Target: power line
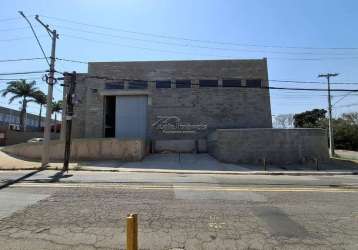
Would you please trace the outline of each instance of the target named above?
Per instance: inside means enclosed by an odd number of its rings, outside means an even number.
[[[103,44],[107,44],[115,46],[119,46],[136,49],[166,53],[182,54],[187,55],[203,56],[227,59],[237,59],[237,57],[235,56],[220,55],[196,53],[170,50],[153,48],[138,46],[107,41],[103,41],[89,38],[72,35],[66,34],[62,34],[62,36],[86,41],[91,42]],[[312,61],[333,60],[358,60],[358,56],[356,57],[331,57],[309,58],[288,58],[272,57],[268,57],[268,59],[279,60],[287,60],[308,61]]]
[[[166,39],[177,40],[181,40],[193,42],[216,44],[235,46],[244,47],[258,47],[273,48],[296,49],[320,50],[358,50],[358,47],[312,47],[308,46],[308,47],[293,46],[271,45],[246,44],[230,42],[218,41],[198,39],[195,39],[177,36],[157,34],[153,33],[135,31],[131,30],[115,28],[111,27],[92,24],[71,20],[63,18],[55,17],[51,16],[43,15],[43,17],[64,22],[76,24],[106,30],[116,31],[135,34],[154,37],[158,37]]]
[[[278,54],[299,55],[339,55],[337,56],[342,55],[346,56],[348,54],[336,54],[338,53],[333,54],[329,53],[330,54],[324,53],[325,54],[320,53],[308,52],[291,52],[277,51],[255,50],[228,48],[212,47],[206,46],[196,45],[185,43],[187,44],[179,43],[162,41],[147,39],[138,38],[111,34],[100,32],[96,32],[88,30],[79,29],[60,25],[56,25],[59,27],[64,29],[76,31],[85,33],[98,35],[110,37],[114,38],[118,38],[137,41],[144,42],[149,42],[159,44],[183,47],[186,48],[190,48],[208,49],[226,51],[235,51],[242,52],[261,53]],[[358,59],[358,57],[354,58]]]
[[[293,88],[281,87],[263,86],[259,87],[243,86],[238,85],[237,88],[257,89],[262,89],[281,90],[285,90],[304,91],[322,91],[326,92],[327,90],[325,89],[319,88]],[[91,78],[95,79],[99,79],[117,81],[127,81],[142,82],[153,81],[151,80],[139,79],[119,78],[114,78],[103,76],[91,75],[80,77],[83,79]],[[331,91],[342,92],[358,92],[358,89],[331,89]]]
[[[0,60],[0,63],[7,62],[12,62],[25,61],[29,61],[40,60],[44,60],[44,58],[42,57],[38,57],[34,58],[26,58],[10,59],[6,59]]]
[[[103,44],[108,44],[114,46],[118,46],[136,49],[138,49],[157,52],[168,53],[187,55],[190,55],[201,56],[218,58],[227,59],[238,59],[237,56],[219,55],[198,53],[186,52],[170,50],[153,48],[138,46],[131,45],[114,42],[97,40],[83,37],[66,34],[62,34],[62,36],[86,41],[91,42]],[[267,59],[280,60],[288,60],[309,61],[334,60],[352,60],[350,59],[358,60],[358,56],[356,57],[337,57],[315,58],[280,58],[270,57]]]
[[[349,107],[358,106],[358,103],[350,103],[352,104],[342,105],[337,106],[334,108],[340,108]]]
[[[18,37],[6,39],[0,39],[0,42],[10,42],[20,40],[25,40],[34,38],[31,36],[25,36],[27,37]],[[41,37],[43,36],[39,36],[37,37]]]
[[[32,77],[28,78],[20,78],[22,79],[18,78],[0,78],[0,80],[5,81],[9,81],[24,80],[42,80],[42,78],[40,77]]]
[[[19,14],[26,20],[29,25],[36,40],[41,50],[44,57],[44,58],[49,66],[50,66],[50,63],[42,46],[34,29],[31,23],[22,11],[19,11]]]
[[[20,72],[4,73],[0,73],[0,75],[20,75],[27,74],[42,73],[46,73],[49,71],[43,70],[41,71],[34,71]]]
[[[76,60],[61,58],[57,58],[56,56],[56,60],[62,61],[75,63],[88,64],[88,62]]]
[[[288,80],[277,80],[272,79],[268,80],[271,82],[275,82],[290,83],[297,83],[318,84],[325,84],[327,83],[316,81],[304,81]],[[352,82],[338,82],[336,83],[330,83],[333,84],[343,84],[341,85],[348,84],[358,84],[358,83]]]
[[[204,54],[199,54],[187,52],[183,52],[177,51],[167,50],[151,48],[146,47],[136,46],[125,44],[117,43],[115,42],[103,41],[92,39],[85,38],[83,37],[70,35],[66,34],[62,34],[62,36],[72,38],[86,41],[103,44],[109,44],[115,46],[119,46],[137,49],[152,51],[157,52],[172,53],[177,54],[181,54],[188,55],[188,54],[192,55],[201,56],[205,56],[227,58],[234,58],[236,57],[228,56],[223,56]]]
[[[8,18],[0,19],[0,22],[5,22],[17,20],[22,19],[19,17],[16,17],[12,18]],[[33,15],[30,15],[31,18]]]

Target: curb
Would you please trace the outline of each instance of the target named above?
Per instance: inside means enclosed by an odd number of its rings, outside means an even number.
[[[323,176],[346,175],[358,175],[358,171],[288,171],[290,170],[284,171],[212,171],[190,170],[173,170],[151,169],[126,169],[104,168],[100,169],[86,168],[77,168],[71,169],[70,167],[69,171],[98,172],[107,172],[130,173],[152,173],[175,174],[183,174],[216,175],[267,175],[278,176],[282,175],[291,176]],[[23,171],[38,170],[38,168],[24,168],[20,169],[11,168],[7,169],[0,169],[0,171]],[[50,167],[45,170],[51,170],[55,171],[58,170],[62,170],[62,167]]]

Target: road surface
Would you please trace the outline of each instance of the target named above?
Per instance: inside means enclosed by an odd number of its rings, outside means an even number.
[[[70,172],[67,176],[55,171],[43,171],[33,174],[30,170],[20,172],[0,172],[0,235],[1,249],[125,249],[125,218],[128,213],[139,213],[139,249],[270,249],[358,249],[358,176],[285,176],[189,175],[175,174]]]

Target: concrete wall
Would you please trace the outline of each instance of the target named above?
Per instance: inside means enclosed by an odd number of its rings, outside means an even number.
[[[77,138],[99,138],[104,137],[104,101],[106,95],[116,95],[139,94],[148,96],[148,134],[151,139],[160,140],[204,138],[211,132],[219,128],[272,128],[269,90],[265,89],[231,88],[223,88],[220,83],[224,79],[242,79],[242,85],[246,86],[246,79],[262,79],[264,86],[268,86],[267,65],[266,59],[260,60],[223,60],[189,61],[129,62],[111,62],[89,63],[88,74],[80,74],[77,81],[76,92],[81,101],[75,107],[75,116],[73,120],[73,135]],[[195,124],[207,124],[208,128],[202,131],[190,134],[163,133],[159,130],[153,129],[151,125],[161,116],[178,116],[184,123]],[[105,83],[117,81],[91,78],[87,76],[102,76],[115,79],[140,79],[148,81],[148,90],[105,90]],[[169,80],[173,83],[177,80],[191,80],[193,87],[176,89],[174,84],[168,89],[155,89],[155,80]],[[199,88],[199,80],[211,79],[219,81],[219,87],[205,88]],[[125,87],[127,81],[124,81]]]
[[[21,143],[26,142],[30,139],[35,138],[43,138],[43,132],[29,132],[31,131],[24,132],[9,130],[8,129],[5,133],[5,145],[10,145],[17,144]],[[51,139],[58,139],[60,135],[59,133],[51,133]]]
[[[141,140],[120,140],[109,138],[107,139],[76,139],[72,141],[71,160],[107,160],[140,161],[144,156],[145,154],[145,143]],[[2,151],[17,156],[29,159],[34,159],[38,160],[41,158],[42,150],[42,143],[23,143],[15,145],[3,147]],[[63,160],[64,152],[64,142],[59,140],[50,142],[50,156],[51,160],[59,161]]]
[[[312,160],[316,158],[320,161],[326,161],[329,159],[328,154],[327,136],[325,130],[319,129],[226,129],[219,129],[210,135],[208,139],[208,149],[210,154],[219,160],[227,162],[240,163],[261,163],[264,157],[268,163],[278,164],[301,163],[308,160]]]

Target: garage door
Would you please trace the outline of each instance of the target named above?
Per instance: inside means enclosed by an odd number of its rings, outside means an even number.
[[[116,129],[115,133],[117,138],[146,138],[147,120],[147,96],[116,96]]]

